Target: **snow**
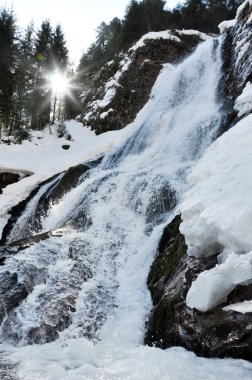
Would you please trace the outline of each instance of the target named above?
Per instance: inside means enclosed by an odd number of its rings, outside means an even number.
[[[171,40],[178,42],[182,42],[181,41],[177,36],[174,36],[170,30],[165,30],[167,31],[154,32],[150,32],[146,34],[134,45],[129,49],[130,53],[131,51],[135,51],[145,45],[145,41],[148,40],[162,39]]]
[[[220,33],[222,33],[226,31],[235,26],[236,22],[236,19],[232,19],[234,20],[224,21],[221,23],[220,23],[218,27],[219,27]]]
[[[97,136],[87,128],[73,121],[66,123],[68,131],[74,138],[73,142],[57,138],[46,129],[43,133],[35,134],[31,143],[25,142],[19,146],[0,146],[0,161],[3,167],[10,167],[14,170],[31,170],[34,175],[8,187],[0,199],[3,220],[10,207],[26,197],[30,190],[43,180],[60,171],[110,150],[106,158],[110,165],[95,169],[91,176],[70,192],[51,210],[43,226],[47,229],[53,229],[63,215],[75,210],[74,206],[83,199],[83,193],[88,196],[92,221],[89,230],[81,233],[73,231],[59,238],[53,236],[44,242],[40,242],[10,258],[6,264],[15,271],[22,260],[35,266],[44,264],[47,276],[18,307],[20,319],[18,334],[24,333],[28,326],[40,322],[39,299],[43,293],[49,294],[50,280],[55,290],[55,278],[64,279],[67,273],[73,279],[69,269],[72,264],[68,254],[69,244],[80,237],[92,247],[88,256],[87,264],[92,263],[92,279],[84,282],[78,296],[70,327],[61,333],[58,340],[49,344],[20,347],[1,344],[0,351],[8,354],[11,361],[18,364],[16,369],[19,380],[51,380],[55,379],[70,380],[194,380],[251,379],[252,365],[242,360],[220,360],[199,358],[182,348],[164,350],[154,347],[147,347],[142,344],[145,331],[144,322],[151,308],[150,295],[146,286],[147,276],[164,224],[157,225],[149,236],[146,232],[145,213],[151,196],[162,189],[167,179],[178,192],[184,190],[184,176],[205,148],[213,139],[217,130],[219,104],[216,103],[215,90],[219,75],[220,60],[212,57],[212,41],[208,41],[196,50],[195,54],[179,65],[165,64],[153,88],[149,102],[139,113],[135,121],[123,130],[111,132]],[[203,235],[210,235],[211,249],[226,246],[219,258],[219,263],[214,272],[205,273],[210,295],[206,294],[207,307],[211,307],[211,297],[219,296],[224,299],[211,279],[216,277],[218,284],[225,279],[226,294],[235,283],[251,281],[251,224],[247,230],[246,210],[251,216],[250,208],[232,206],[238,192],[246,202],[249,198],[251,180],[250,153],[252,134],[249,127],[252,119],[247,116],[243,134],[240,127],[235,127],[236,135],[232,138],[223,136],[207,151],[210,158],[192,173],[189,194],[184,201],[184,223],[195,222],[200,234],[189,226],[186,237],[189,242],[197,241],[196,248],[190,245],[199,256],[202,252],[202,239],[207,254],[209,246]],[[93,306],[86,301],[89,294],[96,296],[99,286],[106,290],[102,305],[103,312],[109,305],[109,297],[116,288],[112,311],[107,316],[96,343],[80,337],[88,308]],[[234,223],[239,213],[244,213],[245,220],[239,219],[238,227],[242,230],[240,236],[235,236],[237,225],[231,240],[227,222]],[[211,221],[207,213],[200,221],[202,225],[197,225],[197,219],[209,204],[209,213],[215,210],[217,220]],[[230,198],[230,203],[220,209],[220,214],[215,204],[224,191],[217,207]],[[100,183],[99,192],[91,192],[89,184]],[[200,300],[202,287],[196,286],[193,296]],[[61,148],[62,143],[71,145],[67,152]],[[192,150],[202,136],[200,147]],[[183,92],[179,86],[183,77]],[[243,181],[241,187],[237,182],[241,177]],[[222,229],[218,225],[224,217]],[[244,160],[246,180],[244,184]],[[51,248],[55,254],[48,255]],[[131,139],[124,141],[129,134]]]
[[[238,19],[245,7],[249,4],[250,7],[252,4],[252,0],[246,0],[238,7],[236,15],[236,19]]]
[[[33,132],[32,142],[25,140],[22,144],[0,145],[0,171],[33,174],[30,176],[22,179],[18,182],[6,187],[0,197],[0,236],[9,217],[8,212],[13,206],[24,200],[37,185],[56,174],[65,170],[73,166],[103,154],[121,141],[129,133],[129,129],[108,132],[98,136],[80,123],[73,120],[66,122],[66,127],[74,141],[69,141],[64,138],[57,138],[57,125],[51,126],[52,134],[47,126],[43,132]],[[70,145],[69,151],[61,148],[64,144]]]
[[[249,82],[248,81],[241,95],[236,99],[234,109],[238,111],[239,111],[238,116],[240,117],[252,111],[252,84]]]
[[[252,187],[252,155],[251,151],[252,137],[252,115],[250,114],[222,136],[208,148],[203,157],[197,164],[188,178],[189,189],[184,195],[181,207],[183,222],[181,226],[181,231],[185,236],[189,254],[198,257],[219,254],[219,264],[214,268],[200,274],[192,285],[187,297],[187,304],[200,310],[205,311],[213,307],[218,303],[222,302],[235,285],[245,281],[247,284],[252,282],[252,259],[251,255],[252,247],[252,203],[251,199]]]
[[[223,308],[224,311],[233,311],[245,314],[246,313],[252,313],[252,301],[244,301],[244,302],[233,304],[230,305]]]
[[[251,7],[252,3],[252,0],[245,0],[238,8],[237,10],[236,17],[235,19],[227,21],[222,21],[224,22],[220,23],[218,27],[219,27],[220,33],[222,33],[228,30],[236,25],[236,23],[245,7],[246,7],[248,3]],[[249,18],[246,21],[247,24],[250,24],[252,21],[252,13]]]
[[[222,302],[225,302],[228,294],[239,284],[247,284],[252,283],[252,252],[245,254],[238,255],[234,253],[229,252],[224,263],[217,265],[212,269],[202,272],[193,283],[187,295],[186,302],[189,307],[198,309],[202,312],[205,312],[213,308]]]
[[[251,380],[251,374],[252,366],[244,361],[227,359],[223,360],[200,358],[182,348],[175,347],[167,350],[162,350],[158,348],[145,346],[131,347],[109,345],[99,341],[96,345],[84,338],[65,341],[62,339],[50,344],[28,346],[21,349],[10,347],[12,363],[19,363],[18,379],[23,380],[33,379],[40,380],[52,380],[56,379],[65,380],[196,380],[221,380],[225,379],[234,380],[241,378],[244,380]]]
[[[177,33],[181,35],[195,35],[199,37],[202,41],[206,41],[208,39],[212,37],[202,32],[200,32],[196,30],[191,29],[185,30],[183,28],[182,32],[181,30],[176,30]]]
[[[100,119],[105,119],[109,113],[110,113],[114,111],[113,108],[110,108],[109,110],[100,114]]]

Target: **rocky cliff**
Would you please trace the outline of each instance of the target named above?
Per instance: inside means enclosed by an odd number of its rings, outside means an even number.
[[[86,73],[82,78],[84,89],[81,96],[83,111],[80,118],[86,126],[90,126],[98,134],[111,130],[121,129],[134,120],[137,114],[148,101],[152,88],[162,67],[167,63],[174,64],[178,63],[188,55],[195,49],[199,42],[207,38],[205,34],[194,31],[166,31],[164,32],[151,32],[144,36],[133,46],[126,53],[122,53],[112,61],[107,63],[101,70],[94,74]]]

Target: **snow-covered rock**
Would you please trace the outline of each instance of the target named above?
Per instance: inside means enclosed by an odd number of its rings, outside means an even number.
[[[241,95],[236,99],[234,108],[239,112],[238,115],[240,117],[252,111],[252,84],[249,82],[248,81]]]
[[[84,89],[81,96],[83,111],[79,119],[86,126],[88,126],[98,134],[110,130],[115,130],[123,128],[134,120],[137,114],[148,100],[152,88],[163,65],[168,62],[173,64],[179,61],[194,50],[198,43],[210,37],[205,34],[193,30],[173,31],[168,30],[159,32],[151,32],[146,34],[125,53],[119,54],[116,60],[108,62],[97,73],[90,76],[90,72],[83,76],[83,85]],[[114,112],[109,112],[112,108]]]
[[[220,254],[226,250],[230,251],[224,261],[208,272],[204,272],[197,278],[189,292],[187,298],[188,305],[202,311],[208,310],[225,299],[226,295],[238,284],[245,281],[248,283],[252,282],[251,254],[252,248],[252,203],[251,199],[252,187],[252,157],[251,153],[252,137],[252,115],[248,115],[209,147],[204,156],[198,163],[188,178],[189,189],[184,196],[184,200],[181,206],[183,222],[181,226],[181,231],[185,236],[189,254],[198,257]],[[245,278],[240,275],[246,273]]]
[[[228,311],[233,311],[244,314],[245,313],[252,313],[252,301],[243,301],[245,302],[237,303],[224,307],[223,310]]]

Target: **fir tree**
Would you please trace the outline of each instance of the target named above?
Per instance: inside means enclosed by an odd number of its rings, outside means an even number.
[[[12,129],[16,134],[20,132],[23,134],[24,132],[21,127],[23,126],[30,127],[32,108],[31,110],[32,96],[32,92],[34,84],[35,76],[35,70],[33,58],[34,54],[34,47],[33,34],[34,30],[32,24],[27,27],[24,36],[20,40],[18,54],[18,62],[14,77],[15,89],[13,96],[13,119],[12,128],[9,133],[10,134],[12,133]]]
[[[52,62],[51,64],[53,69],[62,71],[66,70],[68,63],[68,49],[67,49],[65,40],[63,32],[60,25],[57,25],[52,37],[52,41],[50,51],[50,58]]]
[[[48,86],[48,75],[49,69],[51,65],[51,49],[53,34],[50,22],[46,20],[42,24],[40,29],[37,34],[35,42],[36,75],[35,83],[35,87],[33,93],[33,103],[32,107],[33,109],[32,120],[31,125],[33,129],[40,129],[50,122],[51,100],[51,90]]]
[[[0,12],[0,125],[1,131],[4,129],[11,128],[11,118],[13,106],[14,78],[14,74],[16,65],[17,52],[16,31],[15,19],[12,12],[2,9]]]

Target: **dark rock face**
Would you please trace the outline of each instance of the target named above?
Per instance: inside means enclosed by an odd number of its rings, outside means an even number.
[[[252,24],[247,22],[247,21],[251,14],[252,10],[252,7],[248,2],[239,16],[235,26],[224,33],[224,37],[222,48],[223,68],[222,78],[220,78],[219,93],[220,98],[223,100],[223,118],[222,127],[220,131],[220,135],[234,125],[239,121],[238,113],[234,109],[235,100],[241,93],[247,82],[252,80],[252,42],[251,38],[252,30]]]
[[[222,308],[228,304],[251,299],[252,295],[252,286],[237,286],[234,291],[230,293],[226,302],[205,313],[187,307],[185,301],[187,293],[192,283],[202,271],[213,268],[217,261],[215,256],[199,259],[187,256],[186,251],[187,249],[183,235],[178,231],[181,220],[178,215],[165,229],[159,244],[156,258],[151,268],[148,280],[148,284],[153,300],[154,306],[148,322],[145,343],[163,348],[174,346],[181,346],[193,351],[200,356],[225,358],[224,357],[240,358],[252,361],[252,313],[242,314],[231,311],[223,311]]]
[[[2,322],[5,316],[5,314],[9,312],[19,305],[27,296],[28,292],[24,285],[18,282],[18,278],[17,273],[11,273],[7,271],[3,273],[1,273],[0,282],[1,280],[0,296],[0,321]]]
[[[111,130],[117,130],[122,128],[133,121],[138,113],[148,100],[150,95],[151,90],[164,63],[177,63],[183,59],[193,51],[201,40],[197,35],[190,35],[177,34],[181,42],[170,40],[161,39],[155,40],[146,40],[144,46],[134,51],[128,52],[132,61],[129,67],[122,75],[119,80],[119,85],[116,89],[116,93],[112,100],[104,108],[100,108],[90,117],[86,123],[98,134]],[[119,67],[118,61],[106,66],[97,74],[93,78],[87,86],[85,98],[83,102],[83,116],[92,110],[92,100],[103,98],[105,93],[105,85],[108,81],[117,71]],[[105,112],[108,113],[106,117],[100,119],[100,115]],[[88,74],[83,81],[88,82]],[[172,35],[177,35],[174,31]],[[112,109],[113,113],[108,111]]]

